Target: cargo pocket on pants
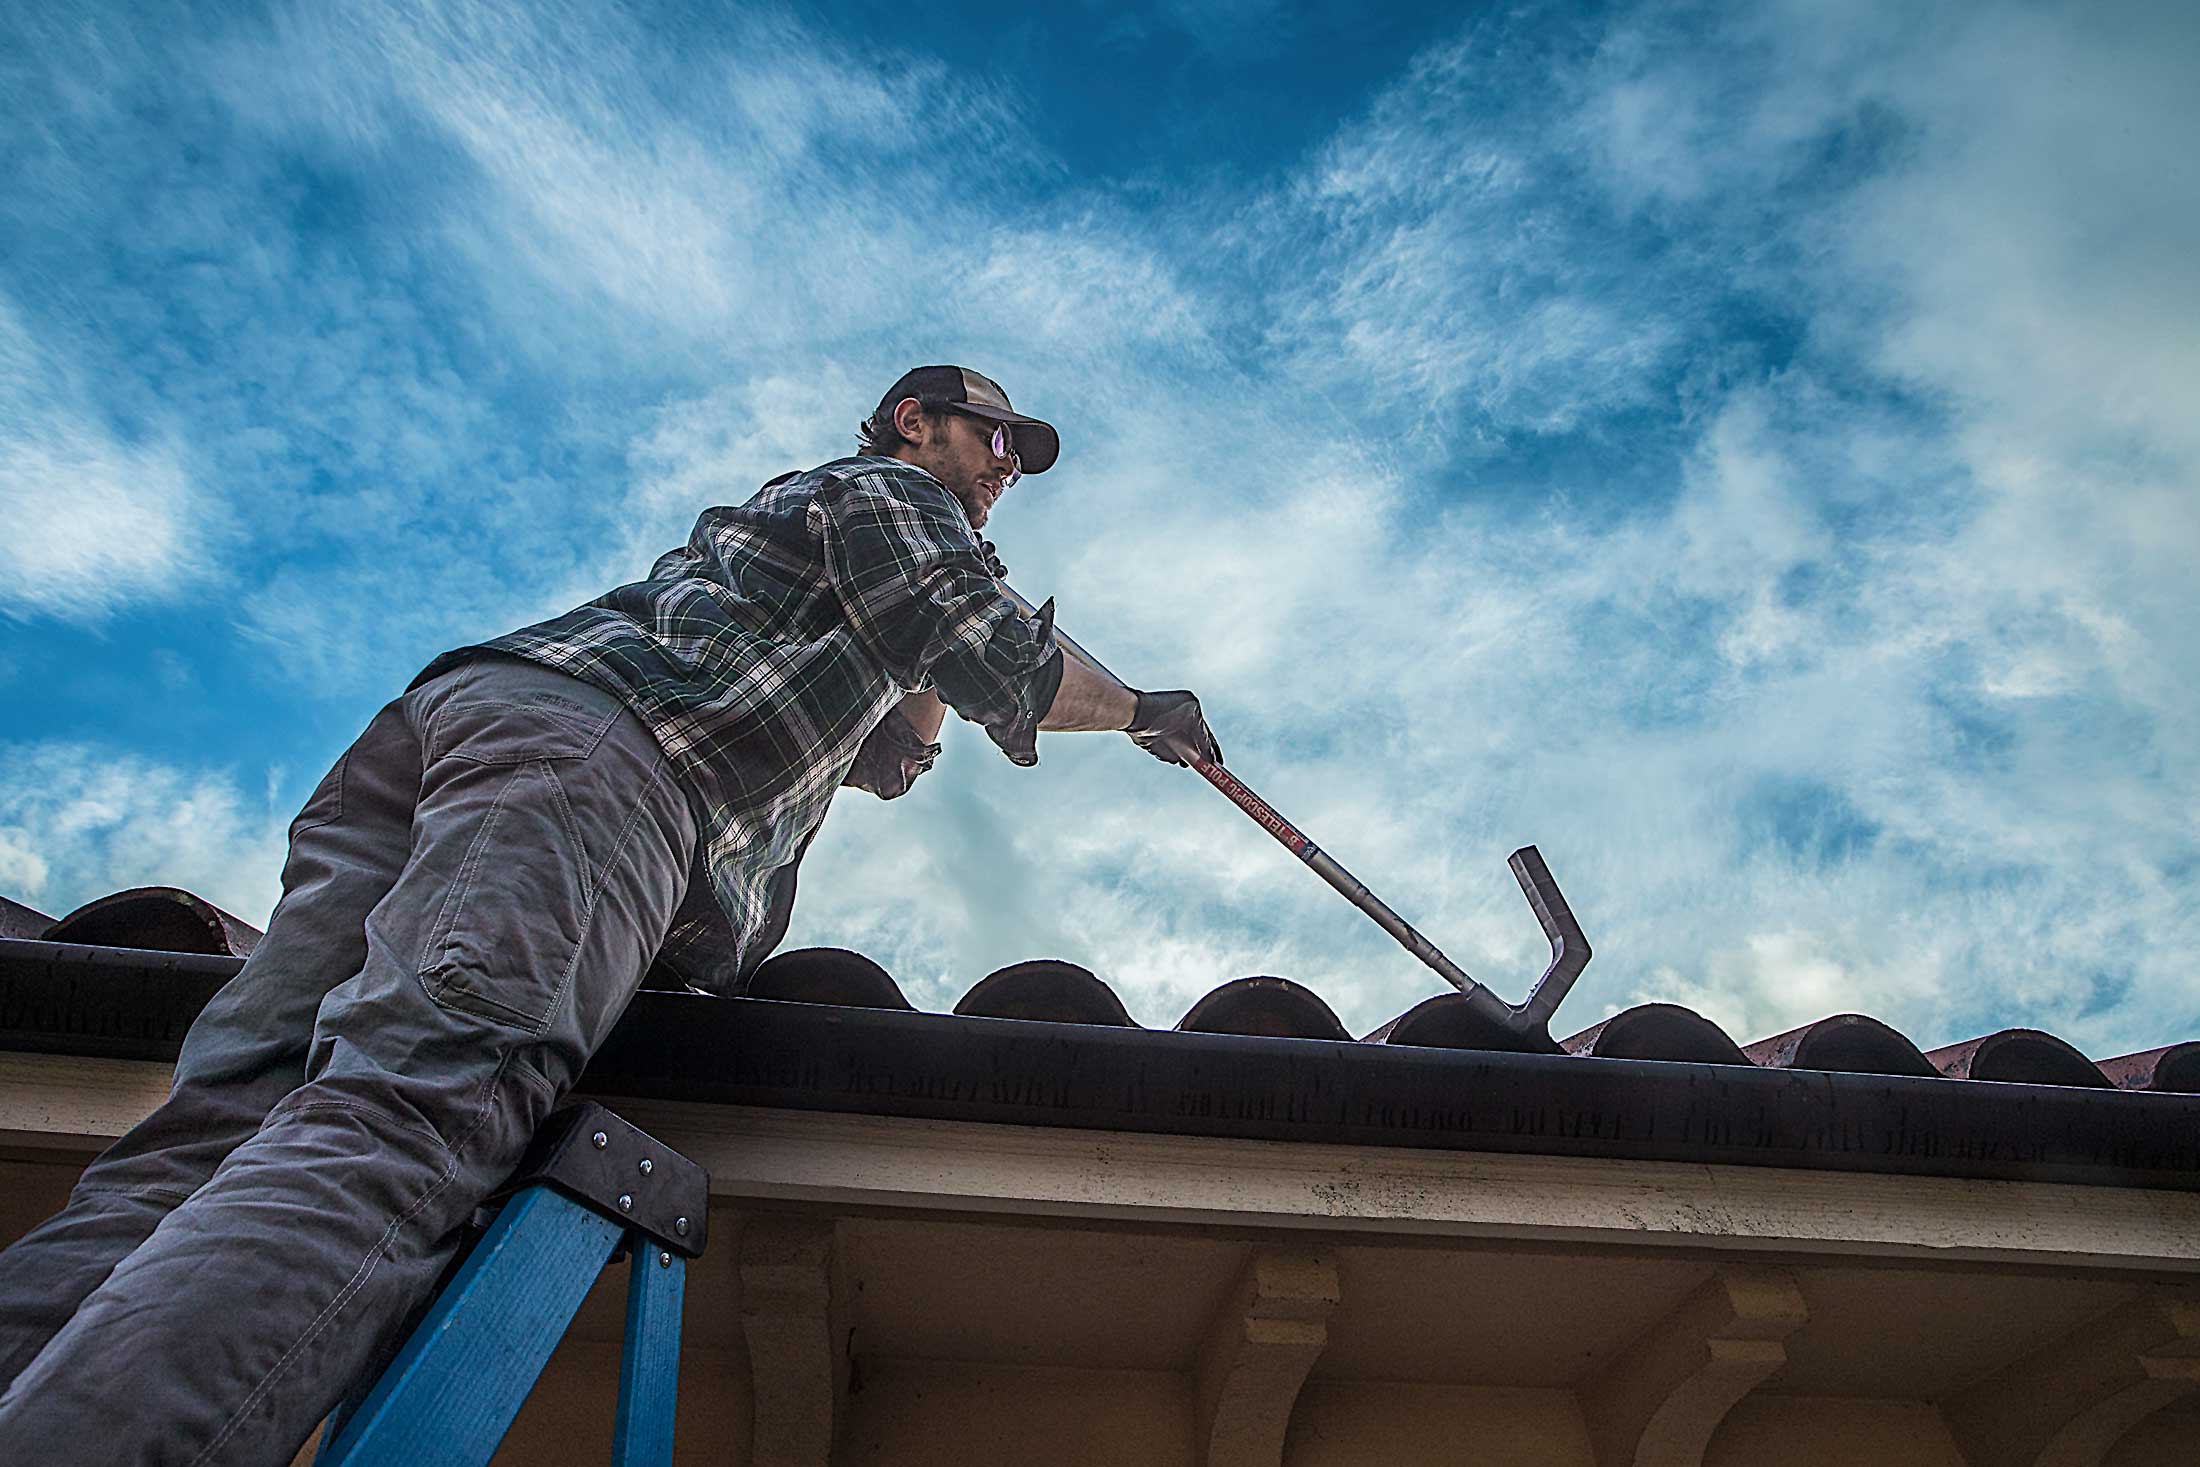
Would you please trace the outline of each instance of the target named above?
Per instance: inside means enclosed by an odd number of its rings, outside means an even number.
[[[565,791],[549,758],[515,764],[476,833],[423,951],[419,977],[437,1004],[540,1034],[565,994],[592,914],[593,891],[585,851]]]

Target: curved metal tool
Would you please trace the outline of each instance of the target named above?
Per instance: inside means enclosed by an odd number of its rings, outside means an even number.
[[[1532,844],[1512,852],[1509,863],[1551,946],[1551,961],[1524,1002],[1513,1006],[1471,977],[1238,778],[1220,765],[1192,757],[1189,765],[1312,870],[1378,924],[1415,957],[1463,993],[1479,1018],[1515,1034],[1548,1042],[1548,1020],[1589,961],[1592,951],[1541,855]],[[1056,625],[1054,638],[1066,653],[1118,687],[1129,690],[1125,684]],[[1037,614],[1026,599],[1002,582],[1001,589],[1027,616]]]

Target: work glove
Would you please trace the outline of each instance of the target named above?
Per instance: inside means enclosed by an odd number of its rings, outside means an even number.
[[[1125,730],[1140,747],[1165,762],[1188,766],[1191,756],[1217,765],[1223,762],[1221,751],[1203,716],[1197,697],[1187,690],[1138,693],[1135,715]]]
[[[1005,580],[1009,571],[998,554],[995,546],[988,540],[979,540],[979,551],[987,566],[988,574],[997,580]]]
[[[886,801],[905,794],[918,777],[932,768],[940,753],[940,745],[923,740],[898,706],[890,709],[882,720],[868,733],[841,784],[865,790]]]

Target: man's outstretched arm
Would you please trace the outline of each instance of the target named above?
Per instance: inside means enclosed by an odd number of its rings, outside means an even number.
[[[1061,681],[1049,708],[1038,725],[1045,731],[1117,731],[1126,729],[1136,715],[1138,694],[1096,673],[1075,658],[1064,655]]]
[[[1174,733],[1182,735],[1203,758],[1220,763],[1220,753],[1206,727],[1196,699],[1188,693],[1139,694],[1089,670],[1082,662],[1065,656],[1061,681],[1039,728],[1048,731],[1126,731],[1157,757],[1163,757],[1147,739]],[[904,696],[896,709],[922,740],[936,741],[947,710],[936,689]],[[1146,702],[1150,731],[1140,723],[1140,702]]]
[[[1206,762],[1222,763],[1221,751],[1206,723],[1197,698],[1188,691],[1140,692],[1128,688],[1065,653],[1061,683],[1039,728],[1054,731],[1126,731],[1142,749],[1167,762],[1185,765],[1193,755]]]

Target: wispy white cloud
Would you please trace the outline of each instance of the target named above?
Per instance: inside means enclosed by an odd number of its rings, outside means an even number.
[[[1678,341],[1668,299],[1629,281],[1593,208],[1577,195],[1572,164],[1502,109],[1513,89],[1494,84],[1479,27],[1416,58],[1407,74],[1326,144],[1290,189],[1261,212],[1290,285],[1275,346],[1302,358],[1310,379],[1354,378],[1374,407],[1426,420],[1467,416],[1472,432],[1566,432],[1593,415],[1646,404]]]
[[[1125,221],[1088,215],[1045,228],[993,231],[982,258],[968,282],[965,313],[977,325],[1008,340],[1078,344],[1081,356],[1198,342],[1205,329],[1202,306],[1176,277],[1169,263],[1141,244]]]
[[[235,108],[267,128],[381,143],[423,129],[463,158],[474,186],[438,192],[433,227],[467,257],[514,339],[563,353],[582,340],[629,361],[675,353],[690,370],[860,331],[906,302],[913,261],[933,289],[958,271],[939,240],[974,237],[974,216],[962,197],[977,182],[1037,163],[1005,89],[912,53],[877,59],[771,8],[746,10],[691,54],[674,54],[626,16],[586,5],[394,5],[349,12],[290,11],[272,39],[241,44],[225,58]],[[960,146],[950,166],[911,119],[954,117]],[[260,78],[273,66],[292,79],[270,97]],[[546,319],[543,292],[555,292],[559,309]]]
[[[0,744],[0,879],[10,895],[58,914],[115,890],[150,884],[181,886],[263,927],[278,895],[288,813],[245,794],[227,769],[180,767],[121,751],[67,743]]]
[[[50,868],[45,858],[31,844],[31,833],[20,828],[0,827],[0,881],[8,892],[34,896],[46,888]]]
[[[36,341],[13,303],[0,295],[0,520],[9,528],[0,538],[0,612],[96,624],[121,606],[162,598],[208,570],[208,524],[217,504],[195,484],[181,443],[166,435],[128,442],[105,423],[83,394],[74,369]]]

